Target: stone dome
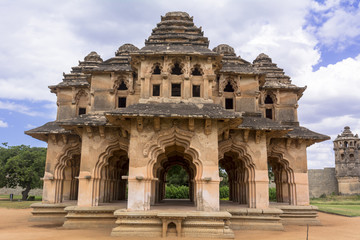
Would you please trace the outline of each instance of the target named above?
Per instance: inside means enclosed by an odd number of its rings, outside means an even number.
[[[259,54],[253,62],[253,63],[260,62],[270,62],[271,64],[272,60],[268,55],[267,55],[263,53],[262,53],[260,54]]]
[[[226,44],[221,44],[219,45],[213,49],[213,51],[219,53],[217,54],[222,54],[226,56],[236,56],[234,49],[234,48]]]
[[[139,50],[137,47],[132,44],[126,43],[128,44],[124,44],[121,46],[119,48],[115,54],[116,56],[125,55],[129,55],[129,53],[135,52]]]
[[[353,133],[352,133],[349,126],[345,126],[343,132],[339,135],[337,137],[334,141],[344,140],[348,140],[352,139],[355,140],[359,140],[357,133],[355,136]]]
[[[87,55],[84,59],[85,62],[94,62],[99,63],[103,62],[103,60],[100,56],[99,54],[98,54],[94,51],[93,51]]]
[[[172,11],[174,12],[169,12],[165,14],[166,15],[161,17],[161,21],[170,19],[175,20],[186,20],[191,19],[192,21],[192,18],[188,13],[180,11]]]

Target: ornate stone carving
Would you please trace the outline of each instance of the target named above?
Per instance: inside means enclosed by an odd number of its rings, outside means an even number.
[[[153,64],[150,71],[151,74],[154,74],[154,69],[155,71],[157,67],[158,68],[160,69],[160,73],[164,72],[162,71],[163,67],[162,64],[161,64],[158,62],[157,62]]]
[[[152,149],[158,147],[159,143],[166,144],[163,142],[174,142],[175,145],[179,145],[184,147],[188,149],[190,145],[190,142],[195,133],[190,131],[183,130],[175,126],[173,128],[161,131],[153,135],[152,140],[150,141],[146,144],[145,145],[143,149],[143,153],[144,157],[147,157],[152,150]]]
[[[127,87],[130,94],[134,94],[133,79],[131,75],[129,73],[128,75],[122,74],[115,81],[113,87],[113,91],[116,92],[121,84],[123,82],[126,86]]]
[[[240,96],[241,95],[240,90],[240,81],[238,81],[234,78],[230,76],[229,76],[225,78],[223,77],[225,76],[221,76],[220,78],[219,85],[219,96],[223,96],[224,90],[227,84],[230,83],[233,89],[236,96]]]
[[[73,95],[72,104],[78,104],[80,100],[80,99],[82,96],[87,97],[89,95],[87,90],[83,89],[79,89],[75,95]]]

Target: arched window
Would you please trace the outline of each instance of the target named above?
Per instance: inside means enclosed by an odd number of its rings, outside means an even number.
[[[175,63],[173,68],[172,69],[171,74],[174,75],[180,75],[182,74],[182,70],[179,63]]]
[[[345,148],[348,147],[348,141],[347,143],[345,140],[344,145]]]
[[[156,65],[153,71],[154,76],[155,75],[157,75],[161,74],[161,70],[159,66],[160,65]]]
[[[119,84],[118,90],[128,90],[128,89],[125,83],[123,82],[125,81],[121,81],[120,86]]]
[[[264,102],[266,104],[273,104],[274,103],[273,100],[270,95],[267,95]]]
[[[224,89],[224,92],[234,92],[234,90],[231,84],[229,83],[231,82],[228,82]]]
[[[202,74],[198,66],[197,66],[193,69],[192,74],[194,76],[202,76]]]

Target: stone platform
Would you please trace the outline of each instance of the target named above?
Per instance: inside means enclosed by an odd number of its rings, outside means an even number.
[[[86,207],[71,206],[65,208],[65,212],[68,214],[65,216],[66,220],[63,225],[64,228],[72,228],[76,229],[79,228],[85,229],[83,228],[110,228],[115,227],[115,222],[116,218],[113,213],[119,208],[116,206],[108,206]]]
[[[284,212],[280,215],[281,221],[284,225],[311,225],[315,226],[317,225],[321,225],[321,223],[318,217],[318,207],[310,205],[308,206],[294,206],[290,205],[274,204],[269,205],[273,208],[277,208],[282,210]]]
[[[162,237],[172,236],[198,238],[234,238],[234,234],[230,227],[230,222],[231,214],[227,212],[213,212],[191,211],[151,211],[143,212],[135,211],[117,210],[114,214],[117,218],[116,222],[117,226],[112,231],[111,235],[125,237],[131,236]]]
[[[173,236],[214,238],[234,238],[233,230],[267,230],[278,231],[284,229],[283,225],[321,225],[317,215],[317,207],[311,206],[294,206],[276,203],[272,203],[268,209],[260,209],[248,208],[244,205],[240,205],[229,201],[221,201],[220,212],[212,212],[196,211],[194,204],[187,200],[166,200],[161,203],[155,205],[148,211],[130,211],[126,210],[126,201],[103,204],[96,207],[82,207],[76,206],[76,201],[59,204],[49,204],[37,203],[32,205],[33,210],[30,221],[38,221],[63,224],[63,228],[108,228],[112,229],[111,236],[145,236],[150,237]]]
[[[65,203],[53,204],[39,203],[35,203],[31,205],[32,211],[32,215],[29,220],[29,221],[33,222],[37,222],[52,223],[52,224],[57,223],[62,224],[66,220],[65,217],[68,214],[65,210],[66,207],[72,206],[76,205],[76,201],[70,201]]]

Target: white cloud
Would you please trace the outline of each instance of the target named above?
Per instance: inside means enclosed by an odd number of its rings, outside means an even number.
[[[8,123],[1,120],[0,121],[0,128],[7,128],[8,127]]]
[[[31,124],[27,124],[25,127],[25,129],[32,129],[37,127],[39,127]]]
[[[15,103],[10,101],[0,101],[0,109],[3,109],[16,112],[21,113],[26,115],[35,117],[36,116],[44,117],[47,115],[43,112],[35,111],[28,107],[24,105]]]
[[[320,25],[313,29],[322,44],[328,47],[332,48],[336,50],[341,50],[351,45],[356,44],[359,39],[360,35],[360,19],[359,2],[357,5],[355,1],[350,1],[328,0],[323,3],[319,3],[314,1],[311,5],[315,15],[314,20],[314,25]]]
[[[320,69],[314,72],[308,72],[295,80],[301,84],[299,85],[307,85],[308,87],[301,102],[302,105],[307,106],[306,108],[300,108],[306,116],[305,119],[316,113],[324,112],[325,115],[332,116],[336,115],[341,116],[356,113],[360,114],[360,94],[359,96],[360,88],[359,80],[360,72],[360,55],[356,56],[358,57],[345,59],[335,64],[331,64],[326,67],[320,67]]]

